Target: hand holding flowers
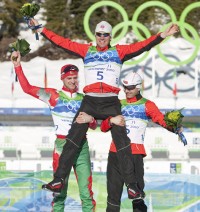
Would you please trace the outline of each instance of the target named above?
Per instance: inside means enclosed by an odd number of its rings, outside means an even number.
[[[35,30],[36,41],[37,40],[39,40],[39,37],[37,32],[36,31],[38,29],[42,27],[42,25],[41,24],[36,26],[34,25],[30,25],[30,20],[37,14],[40,9],[40,6],[38,4],[34,3],[30,4],[31,3],[28,3],[24,4],[20,10],[21,15],[25,18],[24,19],[26,22],[29,28],[33,30],[34,32]]]
[[[30,48],[30,44],[24,39],[18,39],[18,40],[10,44],[9,45],[8,51],[12,53],[14,51],[19,51],[22,57],[29,53],[31,49]],[[16,61],[18,59],[16,58],[11,58]]]
[[[174,110],[170,111],[165,114],[164,119],[167,125],[173,127],[175,133],[178,134],[179,137],[181,141],[184,145],[184,146],[187,145],[187,141],[185,137],[180,129],[181,129],[182,120],[184,116],[183,115],[181,112],[183,109],[183,108],[179,110]]]

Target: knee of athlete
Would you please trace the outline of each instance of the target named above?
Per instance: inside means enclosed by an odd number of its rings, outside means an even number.
[[[86,205],[90,202],[93,202],[93,197],[89,195],[81,195],[80,197],[82,204],[82,205]]]
[[[115,204],[111,202],[107,202],[107,207],[106,211],[111,211],[120,212],[120,202],[119,204]]]
[[[142,199],[135,199],[137,200],[133,200],[132,203],[133,205],[137,204],[141,204],[145,201]]]
[[[57,203],[61,204],[64,204],[65,200],[66,200],[67,196],[66,194],[61,194],[57,195],[58,194],[54,195],[53,201],[52,204],[59,204]]]
[[[120,199],[116,198],[111,198],[113,199],[109,198],[107,200],[107,204],[110,205],[111,205],[115,207],[120,207],[121,203]]]
[[[125,126],[123,126],[113,125],[111,129],[111,131],[113,131],[118,134],[122,134],[120,133],[124,134],[123,133],[126,134],[127,134]]]

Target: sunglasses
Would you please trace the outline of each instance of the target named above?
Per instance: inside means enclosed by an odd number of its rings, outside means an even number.
[[[110,36],[110,33],[102,33],[96,32],[96,36],[101,37],[101,36],[106,37]]]
[[[135,89],[137,85],[133,85],[127,86],[123,85],[124,90],[127,90],[125,89],[130,90],[131,90]]]

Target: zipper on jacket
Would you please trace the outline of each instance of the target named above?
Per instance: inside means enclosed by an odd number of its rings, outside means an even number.
[[[100,81],[100,90],[102,94],[103,92],[102,81],[101,83]]]

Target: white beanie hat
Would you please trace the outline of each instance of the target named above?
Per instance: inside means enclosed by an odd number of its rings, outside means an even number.
[[[142,87],[142,80],[143,82],[142,78],[138,73],[134,72],[130,72],[130,73],[126,75],[124,79],[123,78],[122,82],[124,86],[137,85],[136,88],[137,88],[141,89]]]
[[[112,34],[112,27],[109,23],[105,21],[102,21],[96,25],[95,33],[98,32],[110,33],[111,36]]]

